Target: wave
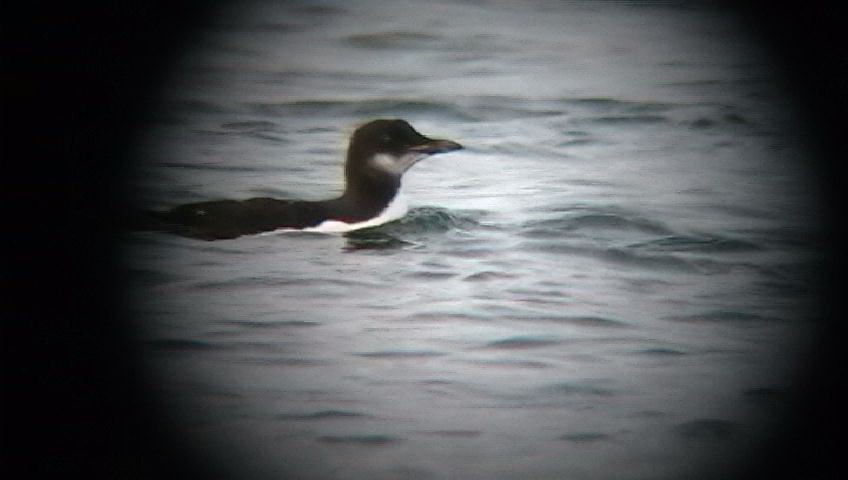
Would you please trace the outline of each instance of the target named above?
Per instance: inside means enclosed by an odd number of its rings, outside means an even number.
[[[755,239],[726,235],[722,233],[695,231],[681,232],[662,222],[635,212],[609,207],[548,208],[558,216],[524,223],[518,227],[518,234],[527,240],[521,247],[549,253],[593,257],[616,264],[658,270],[698,273],[719,271],[745,265],[737,254],[744,254],[766,250],[767,246]]]
[[[262,132],[276,130],[278,126],[275,122],[256,120],[258,121],[246,121],[230,122],[222,124],[221,127],[225,129],[241,131]]]
[[[425,49],[433,47],[435,42],[439,41],[442,37],[428,33],[419,32],[397,31],[386,31],[388,32],[368,33],[351,35],[345,38],[346,42],[355,47],[373,49],[392,49],[396,48],[407,49]]]
[[[533,238],[561,238],[564,231],[568,232],[588,230],[612,230],[621,231],[625,230],[657,235],[669,235],[673,232],[661,223],[635,214],[611,211],[597,210],[574,210],[561,217],[530,222],[524,224],[521,234],[526,237]]]
[[[539,390],[544,393],[558,395],[590,396],[605,397],[613,396],[617,393],[612,389],[596,385],[590,380],[585,382],[563,382],[551,384],[541,387]]]
[[[670,253],[657,254],[640,252],[629,248],[612,247],[545,241],[547,242],[526,242],[519,247],[531,251],[537,251],[554,254],[571,255],[582,257],[593,257],[603,261],[627,267],[638,268],[676,273],[702,273],[719,269],[722,263],[703,259],[697,260]]]
[[[561,118],[571,130],[576,124],[595,125],[624,125],[659,124],[671,121],[667,114],[675,108],[673,104],[628,101],[611,98],[528,98],[506,95],[479,95],[447,99],[443,101],[425,97],[392,97],[348,99],[344,98],[318,98],[279,102],[253,102],[228,107],[210,102],[186,101],[171,105],[171,111],[176,114],[189,112],[212,114],[232,113],[236,109],[247,115],[260,115],[262,119],[227,122],[221,125],[226,131],[266,135],[275,130],[275,122],[266,119],[290,118],[307,115],[328,118],[343,117],[358,121],[364,118],[386,116],[438,118],[464,122],[479,122],[544,117]],[[344,72],[323,72],[319,78],[331,77],[338,81],[366,83],[395,83],[413,80],[403,75],[363,74]],[[396,32],[392,34],[357,36],[358,42],[375,44],[407,41],[416,34]],[[292,71],[286,75],[306,81],[313,77],[314,73]],[[735,117],[728,116],[726,121],[731,122]],[[274,77],[268,81],[280,81]]]
[[[745,324],[766,322],[775,319],[757,314],[742,311],[728,310],[712,310],[691,314],[676,315],[664,317],[667,320],[678,322],[711,323]]]
[[[443,437],[458,438],[475,438],[480,436],[483,432],[479,430],[469,430],[451,429],[449,430],[431,430],[419,432],[423,434]]]
[[[480,223],[475,219],[480,213],[467,211],[459,212],[437,207],[420,207],[412,209],[401,219],[374,227],[349,232],[344,235],[348,241],[347,250],[368,249],[393,249],[416,245],[421,238],[433,233],[442,233],[454,230],[466,230],[479,227]]]
[[[585,119],[591,123],[601,125],[628,125],[651,124],[663,123],[669,121],[665,116],[655,115],[606,115],[608,116],[592,117]]]
[[[345,436],[321,436],[316,439],[323,443],[349,445],[374,446],[388,445],[402,441],[402,439],[398,437],[383,435],[349,435]]]
[[[343,44],[359,49],[378,50],[419,51],[426,50],[437,52],[448,59],[463,60],[482,60],[490,58],[489,50],[496,49],[502,53],[513,52],[517,50],[512,40],[506,36],[490,33],[481,33],[461,35],[445,35],[417,30],[386,30],[374,32],[362,33],[345,36],[341,40]]]
[[[324,117],[345,117],[357,119],[384,116],[417,117],[422,116],[433,118],[446,118],[463,121],[473,121],[477,119],[464,109],[452,103],[418,99],[392,98],[382,98],[367,100],[306,100],[278,103],[258,103],[251,106],[252,113],[274,117],[294,117],[306,115],[312,115]]]
[[[673,108],[673,104],[654,102],[645,102],[633,101],[604,97],[599,97],[595,98],[564,98],[559,101],[565,106],[583,109],[599,113],[618,113],[635,115],[640,114],[652,114],[665,112]]]
[[[324,410],[312,413],[304,414],[277,414],[274,418],[278,420],[302,420],[306,421],[317,420],[344,419],[355,418],[366,418],[371,416],[360,412],[344,410]]]
[[[704,418],[689,421],[678,424],[674,428],[676,434],[683,438],[698,441],[715,441],[724,440],[732,436],[739,428],[738,424],[727,420],[710,418]]]
[[[245,329],[266,329],[289,328],[304,328],[320,326],[321,322],[302,320],[269,320],[265,321],[257,320],[248,320],[240,319],[221,322],[222,325],[238,327]]]
[[[648,251],[665,252],[701,252],[705,253],[722,252],[746,252],[762,250],[764,248],[755,242],[709,234],[700,235],[670,235],[657,239],[630,245],[630,247]]]
[[[503,95],[480,95],[467,97],[453,98],[443,101],[417,97],[388,97],[350,100],[346,99],[308,99],[286,102],[249,104],[248,109],[250,113],[272,118],[307,115],[343,117],[359,120],[363,118],[379,116],[395,116],[437,118],[466,122],[509,120],[520,118],[553,117],[566,115],[568,109],[556,100],[529,100],[525,98]],[[363,82],[404,82],[410,80],[402,76],[390,77],[375,77],[364,75],[349,74],[351,78]],[[269,126],[263,120],[229,123],[230,128],[242,128],[250,131],[257,128],[266,130]]]
[[[386,350],[384,351],[379,351],[356,353],[354,355],[365,358],[380,359],[420,359],[448,355],[443,352],[428,350]]]
[[[557,438],[561,440],[565,440],[576,443],[588,443],[609,440],[613,438],[611,435],[598,432],[578,432],[580,433],[566,434]]]
[[[546,347],[560,343],[558,340],[544,336],[535,336],[524,335],[520,336],[515,336],[489,342],[486,346],[487,348],[496,349],[524,349]]]

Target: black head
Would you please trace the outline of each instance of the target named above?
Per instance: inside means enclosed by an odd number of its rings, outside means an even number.
[[[429,138],[422,135],[404,120],[394,119],[378,119],[360,126],[353,134],[349,147],[346,171],[349,179],[358,172],[370,171],[376,174],[385,174],[399,178],[403,173],[420,160],[430,155],[461,149],[461,145],[453,141]]]

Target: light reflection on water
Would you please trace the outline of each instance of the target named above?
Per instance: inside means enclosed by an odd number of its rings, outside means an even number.
[[[815,194],[802,173],[807,155],[791,132],[792,112],[772,101],[779,93],[765,61],[731,14],[698,6],[539,2],[538,8],[429,2],[407,17],[405,2],[375,2],[356,6],[328,1],[325,6],[258,4],[211,27],[179,69],[143,150],[137,197],[146,206],[163,206],[201,199],[266,195],[319,199],[339,193],[345,138],[356,124],[377,117],[404,117],[426,135],[455,139],[470,148],[421,162],[404,179],[413,209],[404,220],[347,237],[291,233],[210,243],[151,234],[133,234],[128,262],[135,276],[139,328],[162,401],[177,412],[178,428],[210,458],[229,460],[240,475],[305,478],[668,478],[748,456],[792,395],[791,371],[802,354],[817,287]]]

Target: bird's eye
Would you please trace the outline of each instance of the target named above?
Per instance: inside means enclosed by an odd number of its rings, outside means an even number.
[[[380,136],[380,141],[385,144],[386,143],[390,143],[392,139],[392,137],[391,136],[387,134],[384,134]]]

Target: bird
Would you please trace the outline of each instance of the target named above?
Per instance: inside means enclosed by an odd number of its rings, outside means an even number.
[[[184,204],[162,211],[147,211],[139,229],[159,231],[202,240],[219,240],[275,231],[344,232],[375,226],[401,218],[407,213],[407,206],[400,190],[402,175],[421,160],[431,155],[455,151],[464,147],[451,140],[429,138],[416,131],[407,121],[400,119],[375,119],[360,126],[351,134],[344,166],[345,188],[340,196],[325,200],[300,200],[259,197],[240,200],[226,199]]]

